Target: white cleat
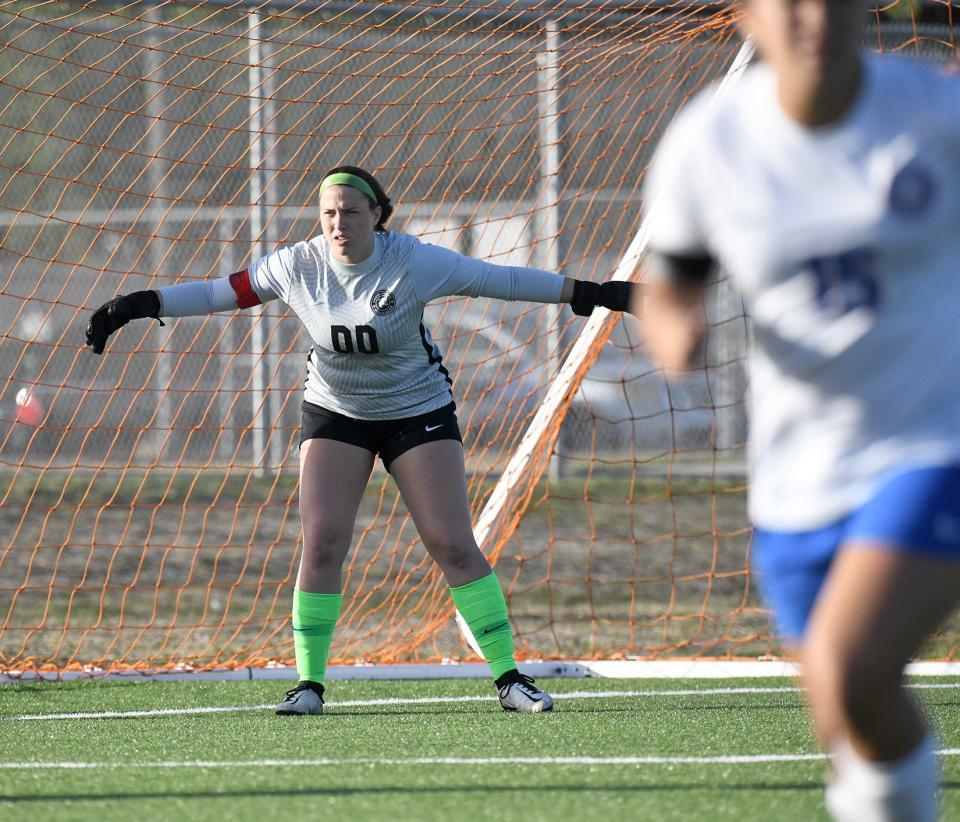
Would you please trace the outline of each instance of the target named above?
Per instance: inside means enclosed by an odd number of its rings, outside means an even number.
[[[322,695],[324,690],[323,686],[315,683],[300,682],[296,687],[288,691],[283,702],[276,707],[276,715],[320,715],[323,711],[324,701]]]
[[[506,712],[536,713],[549,711],[553,709],[554,703],[550,695],[536,688],[532,678],[516,672],[515,676],[508,681],[499,686],[499,699],[501,706]]]

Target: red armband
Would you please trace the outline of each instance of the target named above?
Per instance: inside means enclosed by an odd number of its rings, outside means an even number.
[[[242,309],[252,307],[261,304],[261,300],[251,286],[249,271],[245,270],[230,275],[229,282],[236,295],[237,307]]]

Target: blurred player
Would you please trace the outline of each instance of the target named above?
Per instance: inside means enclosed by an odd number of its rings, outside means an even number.
[[[755,336],[751,360],[751,517],[756,527],[754,558],[761,585],[784,639],[800,656],[820,743],[835,755],[826,806],[838,820],[928,820],[936,818],[935,736],[902,685],[903,669],[925,638],[948,616],[960,597],[960,356],[960,82],[906,59],[860,53],[866,7],[862,0],[740,0],[741,24],[763,58],[728,92],[702,94],[679,115],[657,151],[646,194],[651,207],[645,333],[651,353],[667,368],[678,369],[702,362],[704,287],[714,263],[721,265],[748,301]]]
[[[630,285],[618,282],[594,284],[535,269],[488,264],[386,229],[393,205],[375,178],[362,169],[346,166],[330,170],[320,186],[321,235],[280,250],[227,277],[139,292],[114,299],[94,312],[87,329],[87,342],[96,354],[102,353],[107,337],[133,318],[190,316],[249,307],[279,298],[299,316],[313,343],[308,360],[300,451],[300,511],[304,546],[294,597],[292,622],[299,681],[276,710],[283,715],[322,713],[325,670],[333,631],[341,609],[341,568],[350,547],[357,512],[377,455],[395,480],[425,546],[446,577],[454,603],[471,630],[489,664],[504,710],[533,713],[552,709],[553,700],[516,669],[511,626],[501,586],[474,540],[468,503],[463,451],[448,372],[422,318],[425,303],[450,295],[571,304],[576,313],[586,315],[597,305],[620,311],[629,305]]]

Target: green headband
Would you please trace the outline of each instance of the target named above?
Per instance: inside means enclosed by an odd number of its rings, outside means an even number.
[[[335,185],[344,185],[352,187],[362,192],[371,200],[374,205],[379,205],[377,197],[372,188],[367,182],[360,177],[350,173],[344,172],[339,172],[327,176],[322,182],[320,186],[320,194],[328,188]]]

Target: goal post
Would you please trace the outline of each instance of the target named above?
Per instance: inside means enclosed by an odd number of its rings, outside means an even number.
[[[388,227],[496,263],[545,267],[593,281],[634,276],[643,247],[641,185],[655,145],[678,108],[698,90],[725,77],[741,48],[729,4],[665,0],[527,0],[235,2],[49,3],[27,0],[0,4],[0,493],[0,674],[274,669],[293,662],[290,607],[301,542],[297,503],[299,409],[309,341],[298,319],[275,300],[260,309],[126,326],[99,359],[83,348],[83,328],[92,309],[119,293],[230,274],[262,254],[320,233],[317,192],[324,170],[347,162],[371,170],[397,205]],[[744,476],[746,311],[722,281],[711,295],[708,368],[672,383],[645,356],[633,325],[600,311],[585,321],[563,307],[452,298],[431,303],[423,316],[453,378],[477,538],[506,590],[521,658],[595,661],[775,655],[780,651],[750,576]],[[360,506],[331,663],[401,665],[476,660],[451,618],[454,606],[388,475],[378,466]],[[870,44],[948,57],[956,37],[950,20],[889,20],[876,12]],[[958,631],[949,625],[929,652],[939,658],[955,654]]]
[[[564,416],[587,371],[597,358],[604,343],[621,317],[603,308],[594,311],[581,331],[562,366],[552,380],[540,406],[477,519],[474,531],[475,540],[485,555],[495,562],[499,551],[512,534],[528,502],[531,491],[537,484],[555,447]],[[648,241],[647,216],[641,224],[611,276],[612,280],[637,281]],[[747,40],[741,47],[727,73],[718,85],[717,94],[721,94],[749,64],[755,53],[753,42]],[[462,616],[456,612],[456,623],[465,640],[476,653],[480,654],[479,646]],[[648,204],[647,209],[654,208],[656,204]]]

